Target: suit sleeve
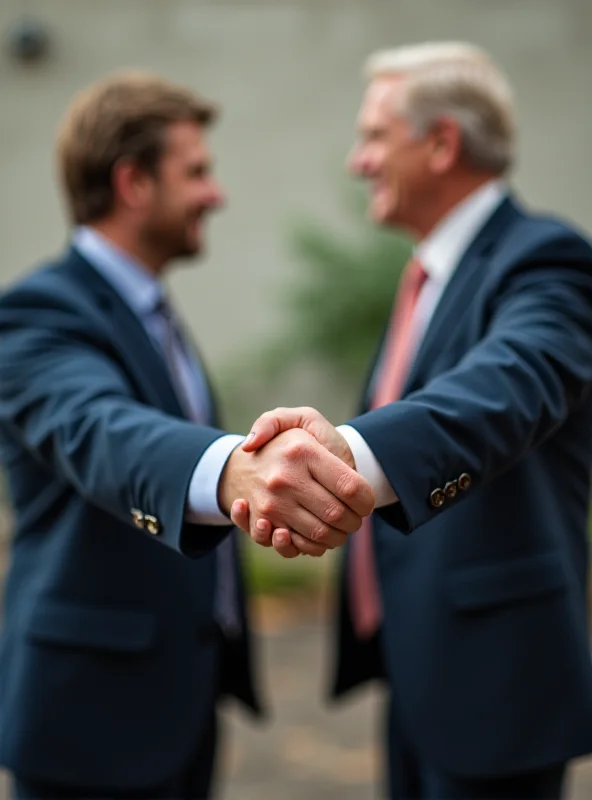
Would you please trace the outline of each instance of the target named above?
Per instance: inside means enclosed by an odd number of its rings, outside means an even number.
[[[393,526],[408,534],[508,469],[531,450],[545,442],[588,397],[592,380],[592,252],[583,240],[570,241],[535,254],[512,271],[496,295],[485,335],[454,368],[440,375],[403,400],[361,416],[351,422],[372,449],[400,502],[377,511]],[[456,481],[463,486],[454,499],[434,502],[434,491]]]
[[[146,526],[146,535],[192,557],[211,551],[231,528],[188,524],[184,518],[188,488],[195,467],[201,456],[225,432],[178,419],[137,401],[128,379],[116,359],[90,332],[90,325],[70,310],[44,307],[49,301],[19,303],[17,296],[0,303],[0,421],[31,455],[50,472],[69,485],[88,502],[131,524],[139,513],[154,518],[157,522]]]

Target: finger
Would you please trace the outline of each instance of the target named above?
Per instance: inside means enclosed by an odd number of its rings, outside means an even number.
[[[297,533],[284,528],[276,528],[273,533],[273,545],[277,552],[285,557],[292,558],[301,554],[316,557],[322,556],[329,548],[313,542]]]
[[[250,433],[242,444],[242,449],[247,452],[252,452],[257,450],[281,433],[294,428],[299,428],[303,427],[303,408],[278,408],[274,410],[264,413],[256,420],[251,429]]]
[[[270,521],[263,518],[258,518],[250,532],[251,538],[258,544],[265,547],[272,547],[272,541],[273,527]]]
[[[324,555],[327,550],[333,549],[332,547],[328,547],[312,541],[292,530],[291,535],[291,540],[292,544],[300,554],[318,557]]]
[[[248,533],[250,529],[250,522],[249,505],[247,501],[243,499],[236,499],[231,508],[230,517],[235,526]]]
[[[305,509],[317,519],[317,527],[322,522],[326,527],[325,535],[329,535],[330,530],[345,533],[358,531],[362,524],[362,517],[355,513],[345,503],[338,499],[322,485],[309,483],[306,485],[293,487],[293,498]],[[293,528],[309,538],[311,537],[308,531],[301,528],[302,521],[298,524],[292,524],[290,520],[285,520]],[[308,518],[308,524],[313,522]]]
[[[331,548],[340,547],[344,545],[347,538],[347,532],[339,530],[323,522],[305,508],[301,507],[294,516],[296,521],[294,525],[290,524],[290,530],[293,540],[296,533],[304,539],[321,546],[325,548]],[[316,555],[318,548],[313,548]]]
[[[294,558],[301,554],[297,547],[293,544],[290,531],[284,528],[279,528],[274,530],[272,540],[274,549],[284,558]]]
[[[319,445],[307,455],[310,472],[313,478],[339,500],[346,505],[360,517],[368,516],[373,510],[375,503],[374,492],[368,483],[356,472],[327,450]]]

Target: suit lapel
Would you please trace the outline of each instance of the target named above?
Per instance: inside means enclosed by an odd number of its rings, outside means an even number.
[[[514,202],[509,197],[500,204],[469,246],[457,267],[442,295],[426,330],[404,386],[403,396],[413,389],[424,366],[432,362],[446,340],[446,333],[458,326],[483,280],[483,264],[498,244],[508,228],[520,213]]]
[[[72,248],[64,263],[64,271],[77,286],[77,291],[90,298],[102,313],[108,317],[108,332],[111,345],[121,361],[125,363],[128,371],[134,378],[144,397],[149,398],[150,404],[178,417],[186,417],[178,398],[164,357],[154,345],[141,322],[117,292],[82,255]]]

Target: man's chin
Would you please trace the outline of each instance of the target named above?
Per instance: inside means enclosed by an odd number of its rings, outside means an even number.
[[[196,242],[186,242],[184,247],[178,251],[177,258],[183,260],[191,260],[202,255],[203,251],[203,243],[200,241]]]

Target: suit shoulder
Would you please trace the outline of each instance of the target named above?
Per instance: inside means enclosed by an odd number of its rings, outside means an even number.
[[[71,307],[76,305],[76,293],[67,278],[65,269],[68,263],[68,255],[45,262],[34,267],[26,274],[4,288],[0,294],[0,311],[3,309],[52,307],[57,308],[61,306]]]
[[[592,244],[588,235],[573,224],[557,216],[541,213],[525,212],[520,216],[513,229],[510,244],[517,246],[517,251],[522,255],[530,255],[534,253],[549,257],[573,255],[592,260]]]
[[[61,258],[48,262],[37,267],[5,289],[0,296],[0,331],[3,335],[31,328],[52,331],[66,331],[70,334],[93,335],[100,336],[103,328],[92,296],[85,289],[85,281],[73,279],[72,266],[76,267],[75,256],[67,254]]]
[[[508,291],[513,292],[519,286],[539,285],[541,281],[551,281],[582,286],[589,292],[592,287],[592,246],[586,235],[575,226],[557,216],[528,211],[515,203],[516,212],[509,225],[493,246],[488,263],[488,278],[484,284],[484,290],[492,299],[506,296]]]

